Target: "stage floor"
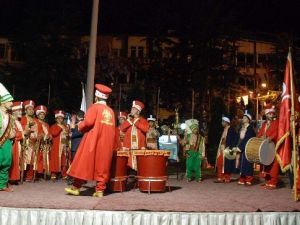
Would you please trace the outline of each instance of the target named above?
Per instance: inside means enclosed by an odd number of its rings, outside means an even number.
[[[85,185],[81,192],[81,196],[70,196],[64,193],[64,188],[68,186],[65,181],[59,181],[55,182],[47,181],[41,181],[33,183],[24,183],[23,185],[13,186],[14,192],[10,193],[4,192],[0,192],[0,206],[4,207],[25,208],[75,209],[86,209],[120,211],[156,211],[164,212],[168,211],[177,212],[253,212],[262,211],[266,212],[275,211],[300,211],[300,202],[293,201],[292,191],[288,186],[271,191],[262,189],[259,182],[252,186],[241,186],[234,182],[227,184],[219,184],[213,183],[214,178],[207,177],[202,183],[191,182],[189,183],[184,180],[178,180],[175,178],[170,178],[168,183],[171,187],[172,191],[163,193],[153,193],[149,194],[141,192],[137,189],[132,190],[121,193],[109,193],[104,197],[100,199],[91,196],[94,190],[93,187],[94,183],[91,182]]]

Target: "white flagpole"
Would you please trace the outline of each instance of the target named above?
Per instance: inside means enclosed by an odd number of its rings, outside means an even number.
[[[80,110],[83,110],[81,111],[86,112],[87,107],[86,102],[85,88],[83,83],[81,83],[82,85],[82,98]]]
[[[87,82],[87,106],[91,105],[93,102],[94,81],[95,75],[96,54],[97,36],[98,16],[99,8],[99,0],[93,0],[92,16],[91,29],[90,39],[89,54],[88,63]]]

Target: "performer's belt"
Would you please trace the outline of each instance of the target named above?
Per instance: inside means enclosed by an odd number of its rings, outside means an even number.
[[[147,142],[150,143],[156,143],[157,142],[156,138],[147,138]]]
[[[13,127],[13,121],[9,115],[8,118],[8,124],[7,126],[2,135],[0,138],[0,148],[4,143],[9,137],[10,132]],[[3,123],[3,121],[0,122]]]

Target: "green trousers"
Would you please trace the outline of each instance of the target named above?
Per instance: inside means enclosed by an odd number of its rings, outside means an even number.
[[[6,140],[0,149],[0,189],[7,187],[7,185],[9,177],[9,170],[11,166],[12,156],[12,143],[10,140]]]
[[[199,151],[197,152],[190,150],[187,151],[186,168],[187,178],[190,179],[192,179],[193,175],[193,172],[196,180],[200,180],[201,178],[201,166],[202,156]]]

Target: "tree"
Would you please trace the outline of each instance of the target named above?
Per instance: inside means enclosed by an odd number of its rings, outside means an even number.
[[[23,66],[17,69],[11,69],[12,79],[9,81],[14,84],[16,99],[24,100],[29,99],[33,99],[39,104],[48,104],[48,94],[50,85],[51,108],[62,108],[68,110],[76,110],[80,108],[81,90],[81,82],[85,80],[86,68],[86,57],[83,53],[83,47],[80,37],[79,26],[82,26],[81,18],[83,17],[81,9],[70,1],[62,3],[57,1],[40,2],[39,3],[31,2],[25,3],[22,17],[23,19],[10,36],[14,49],[21,57],[23,62]]]

